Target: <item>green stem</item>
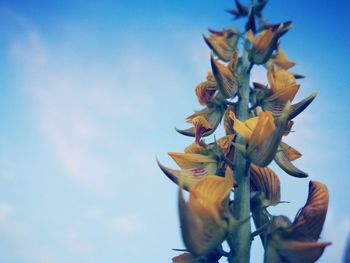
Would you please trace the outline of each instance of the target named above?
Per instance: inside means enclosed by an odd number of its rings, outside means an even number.
[[[235,156],[235,177],[238,186],[235,190],[234,195],[234,216],[239,220],[247,219],[250,215],[250,187],[249,168],[250,164],[238,149],[236,149]],[[246,220],[248,221],[238,228],[228,239],[231,250],[231,256],[229,259],[229,263],[249,263],[251,242],[251,233],[250,220]],[[240,65],[240,77],[239,100],[236,109],[236,116],[242,121],[249,119],[249,86],[251,65],[248,59],[248,54],[245,50]],[[244,138],[238,135],[237,142],[240,143],[244,143]],[[245,48],[247,44],[245,43]]]

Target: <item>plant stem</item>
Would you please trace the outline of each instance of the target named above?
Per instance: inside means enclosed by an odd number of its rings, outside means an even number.
[[[235,190],[234,195],[234,216],[239,220],[247,219],[250,215],[250,187],[249,168],[250,164],[238,149],[236,149],[235,156],[235,171],[234,175],[238,186]],[[231,256],[228,261],[231,263],[249,263],[251,242],[251,233],[250,220],[247,220],[247,222],[240,226],[228,239],[229,244],[231,248]],[[245,49],[241,60],[239,72],[240,78],[239,99],[236,108],[236,116],[242,121],[249,119],[249,86],[251,65],[248,59],[248,53],[246,50],[248,43],[244,43]],[[244,138],[238,135],[237,142],[240,143],[244,143]]]

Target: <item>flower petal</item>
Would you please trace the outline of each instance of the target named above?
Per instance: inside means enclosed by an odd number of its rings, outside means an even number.
[[[286,55],[284,51],[280,48],[278,48],[276,56],[272,59],[272,62],[275,66],[276,65],[282,69],[284,69],[286,70],[294,66],[297,63],[288,60]]]
[[[306,242],[294,241],[290,241],[285,243],[282,247],[278,247],[278,251],[281,257],[288,259],[288,263],[301,263],[299,262],[308,263],[313,263],[317,261],[322,255],[325,248],[332,244],[329,242]]]
[[[177,164],[181,169],[186,169],[202,167],[204,163],[216,163],[216,160],[209,156],[200,154],[183,153],[169,152],[168,154]]]
[[[280,145],[281,150],[282,150],[288,159],[288,160],[293,161],[301,157],[302,155],[301,153],[294,148],[283,142],[281,142]]]
[[[329,199],[327,186],[319,182],[310,181],[309,186],[309,193],[308,198],[306,203],[302,209],[297,215],[291,227],[290,233],[290,237],[297,240],[310,241],[317,241],[321,233],[328,209],[328,203]]]
[[[290,120],[292,119],[302,112],[305,108],[309,106],[312,101],[314,100],[317,95],[316,91],[315,93],[314,91],[310,96],[297,103],[293,105],[292,106],[289,115],[288,119]]]
[[[287,100],[292,101],[297,93],[300,87],[301,86],[296,84],[292,84],[287,87],[280,89],[276,91],[270,96],[267,98],[266,99],[267,102],[272,102],[276,100],[278,100],[284,102],[289,101]]]
[[[197,116],[192,119],[192,123],[194,127],[195,131],[195,139],[196,143],[199,143],[200,140],[203,135],[207,132],[211,130],[212,130],[210,123],[202,116]]]
[[[288,174],[295,177],[302,178],[308,177],[308,174],[304,172],[296,167],[294,165],[288,157],[288,155],[293,155],[289,153],[284,151],[282,148],[279,148],[276,153],[274,159],[278,166]],[[295,158],[296,156],[292,157]]]
[[[214,174],[216,171],[216,164],[210,164],[203,167],[187,169],[177,170],[169,168],[163,165],[157,160],[157,163],[160,168],[167,177],[172,181],[177,184],[180,184],[180,180],[184,189],[187,190],[194,186],[206,176]]]
[[[220,123],[223,116],[224,112],[225,109],[217,108],[219,107],[216,107],[212,108],[205,108],[199,111],[197,111],[193,114],[188,117],[187,117],[186,121],[191,123],[193,119],[194,118],[198,116],[202,116],[207,120],[210,125],[212,129],[201,135],[204,136],[202,137],[211,135],[216,129]],[[190,127],[192,128],[185,129],[183,130],[175,128],[175,130],[181,134],[192,137],[195,137],[195,131],[194,127]]]
[[[278,177],[276,173],[271,169],[267,167],[262,168],[257,166],[253,164],[251,164],[250,169],[250,187],[252,192],[263,192],[267,200],[278,203],[280,200],[281,195],[280,190],[280,182]]]
[[[233,120],[234,119],[230,118],[230,113],[231,111],[234,112],[234,108],[233,106],[229,106],[226,110],[224,114],[224,125],[225,133],[228,134],[233,134],[235,133],[233,127]]]
[[[225,221],[221,221],[218,225],[215,220],[209,217],[203,215],[195,210],[189,206],[184,199],[181,187],[179,190],[179,196],[178,200],[180,221],[181,230],[184,243],[189,252],[196,256],[206,255],[224,241],[225,237],[226,239],[228,225]]]
[[[257,122],[258,122],[258,118],[257,117],[251,118],[249,122],[246,125],[246,122],[243,122],[236,118],[236,117],[233,111],[232,110],[229,114],[230,117],[233,121],[233,126],[234,130],[242,136],[247,140],[249,141],[250,139]]]
[[[251,147],[254,147],[260,144],[269,137],[276,128],[275,126],[274,119],[271,112],[260,112],[258,117],[258,121],[252,133],[249,143]]]
[[[220,92],[225,98],[229,98],[234,96],[237,93],[238,89],[238,79],[229,68],[226,67],[222,64],[215,60],[213,56],[211,56],[211,62],[212,70]]]
[[[197,85],[195,89],[195,92],[199,102],[202,105],[208,105],[213,97],[217,89],[217,86],[215,81],[204,81]]]
[[[208,215],[213,219],[219,224],[221,220],[219,213],[223,210],[223,203],[230,193],[232,189],[234,182],[232,174],[233,173],[227,172],[224,178],[215,175],[207,176],[192,188],[190,188],[190,193],[189,206],[193,209],[199,214]]]
[[[239,37],[238,31],[235,29],[231,29],[227,30],[223,30],[222,32],[217,32],[213,33],[211,30],[212,34],[208,37],[207,37],[203,35],[204,42],[205,41],[208,46],[215,54],[217,56],[222,60],[226,62],[230,61],[233,57],[234,51],[237,45]]]
[[[290,104],[291,103],[287,102],[282,112],[281,116],[275,119],[275,127],[276,127],[273,131],[262,143],[254,145],[249,144],[247,150],[247,154],[251,162],[261,167],[265,167],[272,161],[275,156],[286,126],[289,110],[290,112]]]

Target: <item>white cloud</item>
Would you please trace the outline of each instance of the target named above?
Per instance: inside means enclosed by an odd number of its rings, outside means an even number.
[[[92,247],[75,231],[71,231],[67,233],[65,239],[68,246],[73,252],[81,256],[85,256],[91,253],[92,249]]]
[[[332,245],[326,248],[325,252],[320,261],[320,262],[341,262],[345,247],[346,241],[350,234],[350,216],[342,215],[331,209],[329,209],[326,220],[324,228],[321,237],[323,241],[331,241]]]
[[[111,226],[112,230],[119,234],[124,235],[122,236],[132,237],[138,234],[142,231],[143,225],[141,220],[137,215],[133,214],[125,214],[127,215],[122,215],[114,217],[111,221]]]
[[[154,105],[149,89],[154,83],[155,77],[150,74],[149,60],[145,56],[126,57],[121,61],[109,64],[108,62],[102,63],[95,61],[84,64],[81,54],[77,56],[63,45],[59,48],[55,48],[46,44],[40,33],[30,26],[23,28],[23,36],[16,38],[12,44],[12,52],[22,72],[22,80],[25,86],[34,97],[37,103],[36,113],[43,132],[59,162],[69,175],[78,183],[97,192],[108,193],[115,187],[113,164],[107,161],[104,153],[110,151],[112,146],[117,146],[115,150],[133,141],[122,128],[130,126],[131,122],[143,121]],[[141,78],[144,82],[142,88],[140,84]]]
[[[7,221],[14,211],[14,207],[11,205],[5,202],[0,202],[0,223]]]

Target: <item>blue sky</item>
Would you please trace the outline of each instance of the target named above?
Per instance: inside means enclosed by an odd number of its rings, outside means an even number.
[[[0,6],[0,118],[2,122],[0,133],[0,261],[13,263],[50,262],[166,262],[176,255],[170,248],[182,248],[176,208],[176,188],[158,169],[155,162],[156,154],[164,164],[172,165],[165,152],[180,151],[192,141],[175,133],[173,127],[185,127],[184,118],[200,107],[193,92],[195,85],[203,80],[210,68],[209,51],[201,37],[208,27],[219,29],[233,25],[229,15],[223,11],[233,6],[233,1],[99,1],[12,1],[1,0]],[[333,242],[319,262],[340,262],[344,241],[350,231],[349,178],[347,168],[350,158],[349,148],[350,109],[348,103],[350,82],[348,70],[350,38],[347,33],[350,26],[347,1],[283,1],[271,0],[264,15],[274,22],[293,20],[294,27],[282,40],[282,46],[290,58],[298,63],[293,70],[308,77],[301,82],[302,87],[297,100],[317,89],[319,96],[301,117],[296,118],[295,131],[287,141],[304,154],[297,162],[299,167],[309,172],[311,180],[318,180],[328,184],[330,193],[330,207],[322,239]],[[281,178],[283,199],[293,202],[270,210],[277,214],[287,214],[291,219],[306,200],[308,179],[299,180],[289,177],[273,165]],[[253,247],[252,262],[260,262],[261,252],[258,241]],[[265,73],[256,69],[254,79],[265,81]]]

